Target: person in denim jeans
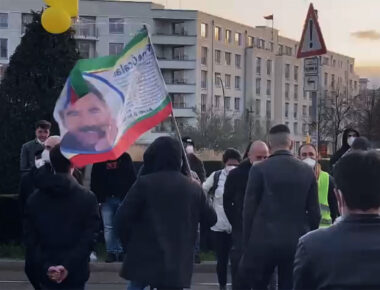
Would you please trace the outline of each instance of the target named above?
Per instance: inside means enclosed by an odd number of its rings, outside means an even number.
[[[107,256],[105,261],[109,263],[123,260],[123,249],[113,226],[115,214],[119,206],[136,179],[136,175],[132,160],[128,153],[125,153],[116,160],[112,160],[96,164],[93,166],[91,178],[91,189],[96,195],[101,206],[101,211],[104,227],[104,235],[106,246]]]

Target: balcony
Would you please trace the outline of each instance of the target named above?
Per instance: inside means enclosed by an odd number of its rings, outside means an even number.
[[[170,94],[171,93],[195,93],[195,84],[187,83],[189,82],[185,79],[183,79],[179,80],[169,81],[165,80],[167,88]]]
[[[196,45],[197,41],[196,36],[191,36],[176,34],[154,34],[152,37],[152,43],[156,45],[168,45],[179,46],[184,45],[191,46]]]
[[[176,117],[184,117],[193,118],[197,117],[197,115],[194,108],[174,108],[174,113]]]
[[[77,39],[86,40],[98,40],[99,36],[99,29],[78,29],[75,34],[75,38]]]
[[[190,60],[185,56],[174,58],[165,58],[157,56],[158,61],[160,69],[168,69],[191,70],[196,68],[196,64],[195,60]]]

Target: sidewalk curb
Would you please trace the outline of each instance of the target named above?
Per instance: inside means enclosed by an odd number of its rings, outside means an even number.
[[[94,262],[90,262],[90,268],[92,273],[101,272],[119,272],[121,268],[121,263],[114,263]],[[0,259],[0,271],[5,271],[24,272],[24,260]],[[211,261],[207,261],[200,264],[194,264],[194,273],[215,273],[216,262]]]

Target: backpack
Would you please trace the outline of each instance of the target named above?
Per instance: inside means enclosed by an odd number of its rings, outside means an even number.
[[[222,170],[219,170],[215,172],[213,180],[213,185],[209,191],[208,194],[210,198],[211,202],[214,198],[216,189],[217,189],[220,176],[222,172]]]

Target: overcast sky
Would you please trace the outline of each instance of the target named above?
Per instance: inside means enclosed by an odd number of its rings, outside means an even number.
[[[328,49],[355,57],[359,66],[380,66],[380,0],[313,0],[314,7],[319,11],[319,19],[322,30]],[[270,22],[263,19],[264,15],[274,14],[275,18],[275,27],[279,29],[282,35],[299,40],[304,20],[310,2],[306,0],[186,0],[155,0],[154,2],[167,5],[167,8],[178,9],[180,6],[185,9],[196,9],[252,26],[270,24]]]
[[[319,20],[328,50],[352,56],[356,59],[356,66],[367,67],[377,67],[370,70],[363,68],[359,71],[362,73],[371,72],[368,76],[372,76],[375,70],[375,76],[380,70],[380,0],[313,0],[314,7],[319,11]],[[262,16],[273,14],[275,18],[274,27],[280,30],[280,34],[294,39],[299,40],[301,35],[304,21],[310,1],[304,0],[154,0],[153,2],[160,3],[171,9],[193,9],[202,11],[238,22],[252,26],[263,25],[271,25],[270,21],[265,20]]]

